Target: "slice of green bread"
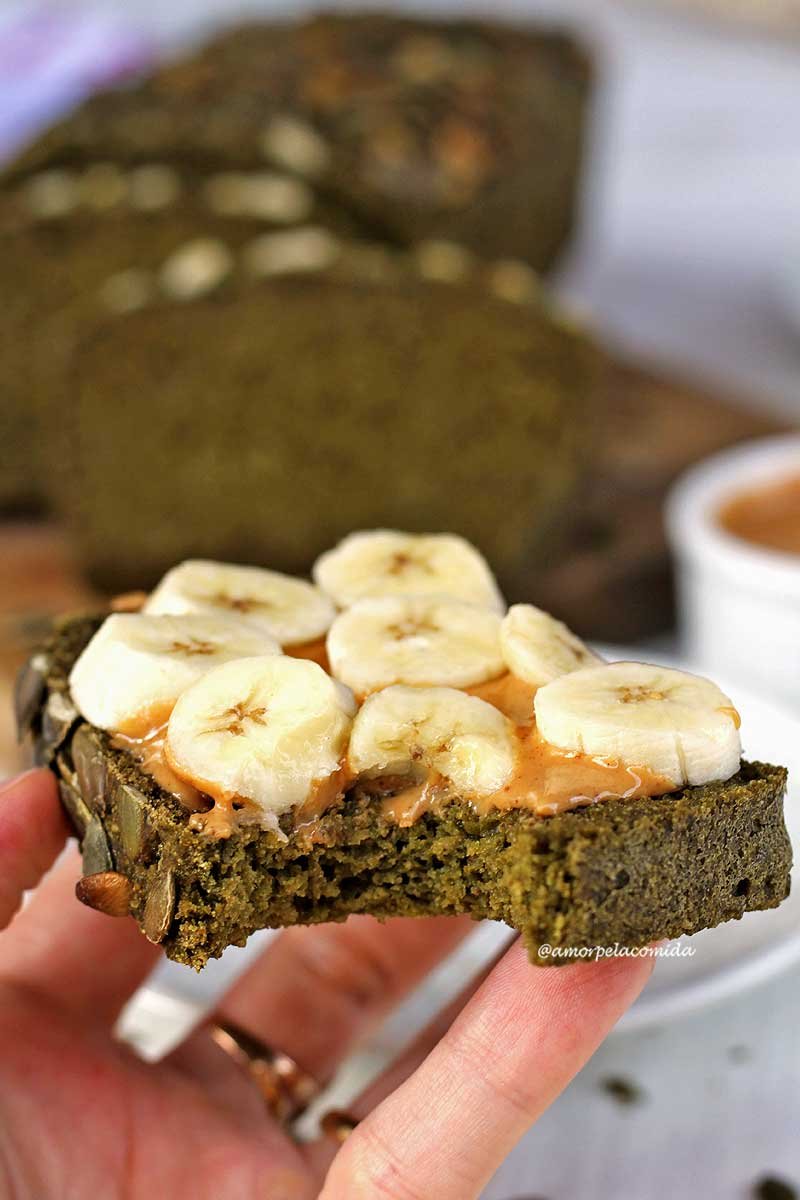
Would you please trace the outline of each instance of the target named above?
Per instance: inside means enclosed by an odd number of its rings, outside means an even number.
[[[104,162],[191,164],[205,171],[270,166],[295,172],[357,220],[363,234],[406,246],[433,236],[457,240],[489,256],[522,258],[540,270],[552,264],[573,223],[590,79],[587,57],[570,37],[476,21],[429,21],[383,14],[323,15],[297,23],[252,25],[224,33],[184,60],[162,68],[136,86],[98,95],[46,134],[9,169],[17,175],[47,167]]]
[[[534,963],[541,948],[636,947],[706,928],[753,910],[775,907],[788,895],[792,852],[781,808],[787,775],[782,767],[746,762],[732,779],[649,799],[610,800],[548,818],[517,810],[479,816],[468,802],[457,800],[403,828],[382,813],[382,795],[357,784],[310,827],[294,829],[284,820],[286,840],[252,826],[240,826],[225,840],[212,841],[190,828],[189,813],[124,751],[112,748],[108,735],[82,722],[69,697],[67,678],[72,664],[101,621],[90,617],[64,623],[19,677],[17,713],[22,731],[32,730],[38,759],[56,771],[63,801],[82,841],[86,876],[81,893],[106,912],[131,912],[149,938],[162,944],[168,957],[198,968],[259,928],[340,920],[360,911],[380,916],[466,913],[505,921],[520,931]],[[553,955],[547,963],[570,961]]]
[[[147,585],[184,556],[272,564],[278,569],[303,573],[318,553],[355,527],[450,528],[474,541],[492,557],[511,595],[524,594],[526,580],[540,559],[548,530],[578,475],[584,414],[594,386],[596,361],[591,344],[541,298],[533,273],[523,265],[478,261],[456,246],[427,243],[405,255],[308,227],[235,246],[216,246],[230,268],[181,298],[165,295],[157,273],[151,302],[133,312],[86,319],[72,356],[68,406],[70,428],[62,504],[71,515],[79,550],[94,582],[112,590]]]

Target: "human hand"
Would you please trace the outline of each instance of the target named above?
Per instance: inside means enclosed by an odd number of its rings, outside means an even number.
[[[518,1139],[567,1084],[642,988],[653,965],[650,958],[626,958],[547,969],[531,967],[519,943],[352,1106],[361,1122],[341,1147],[326,1137],[300,1147],[269,1114],[251,1080],[202,1028],[160,1064],[145,1064],[111,1035],[120,1008],[154,965],[161,952],[142,937],[131,919],[111,920],[75,902],[73,892],[79,870],[73,854],[44,880],[29,904],[15,916],[25,890],[37,885],[70,836],[50,772],[37,769],[0,788],[0,1106],[0,1196],[23,1200],[146,1200],[190,1197],[194,1200],[454,1200],[474,1199]],[[473,926],[464,918],[374,920],[358,916],[343,924],[283,931],[222,1001],[216,1015],[291,1055],[313,1078],[326,1083],[350,1051]]]

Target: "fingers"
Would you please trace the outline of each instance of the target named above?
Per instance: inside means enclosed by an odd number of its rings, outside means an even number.
[[[358,1121],[362,1119],[407,1079],[416,1070],[447,1031],[470,998],[477,992],[498,962],[504,957],[508,948],[508,943],[470,981],[451,1002],[445,1005],[422,1031],[367,1087],[355,1100],[347,1104],[347,1115]],[[338,1149],[335,1138],[323,1135],[305,1145],[305,1153],[320,1177],[324,1176]]]
[[[418,1069],[356,1129],[335,1158],[319,1200],[419,1200],[434,1195],[440,1200],[473,1200],[525,1130],[553,1100],[592,1053],[639,992],[651,972],[653,959],[617,959],[546,969],[531,967],[519,942],[508,953]]]
[[[444,1007],[422,1031],[386,1068],[348,1108],[349,1112],[360,1120],[404,1082],[423,1062],[427,1056],[450,1028],[457,1017],[471,998],[480,988],[500,961],[504,958],[508,951],[507,943],[448,1005]]]
[[[353,916],[346,923],[286,930],[267,950],[255,966],[238,983],[221,1006],[221,1016],[290,1055],[321,1083],[327,1080],[357,1040],[361,1038],[425,976],[474,926],[468,918],[394,918],[382,924],[370,917]]]
[[[69,829],[59,801],[54,777],[47,769],[37,769],[17,777],[0,788],[0,930],[8,925],[19,908],[25,891],[34,887],[52,864],[67,840]]]
[[[100,1023],[111,1024],[127,999],[152,968],[161,951],[144,938],[131,918],[112,918],[87,908],[75,898],[75,884],[82,874],[77,850],[70,852],[42,884],[31,901],[2,937],[2,977],[52,996],[60,1006]]]
[[[36,886],[60,853],[69,835],[70,829],[59,802],[55,780],[51,773],[43,768],[18,777],[0,790],[0,928],[5,928],[2,944],[2,977],[52,995],[61,1005],[91,1015],[93,1019],[112,1022],[125,1000],[150,970],[159,952],[144,940],[131,920],[114,920],[85,908],[75,899],[74,887],[81,874],[77,852],[71,853],[43,882],[27,907],[18,913],[24,891]]]

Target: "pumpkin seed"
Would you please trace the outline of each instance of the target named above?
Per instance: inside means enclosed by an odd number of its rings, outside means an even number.
[[[66,694],[61,692],[51,692],[46,702],[42,716],[42,739],[47,757],[51,758],[57,749],[62,745],[79,716],[78,712],[72,702]]]
[[[306,177],[314,177],[323,173],[330,163],[331,153],[327,144],[313,126],[289,113],[274,115],[263,130],[260,141],[263,154],[274,163]]]
[[[84,802],[78,790],[62,778],[57,783],[62,804],[68,814],[79,837],[85,839],[86,831],[92,819],[92,814]]]
[[[142,165],[130,172],[129,179],[129,201],[135,209],[147,212],[159,211],[173,204],[178,198],[181,188],[180,176],[172,167],[154,163]]]
[[[30,730],[34,719],[39,709],[43,696],[50,664],[48,656],[42,653],[34,655],[20,670],[16,678],[14,692],[14,707],[19,742],[23,740]]]
[[[488,280],[490,290],[499,297],[512,303],[533,303],[541,297],[541,285],[538,274],[526,264],[518,260],[506,259],[495,262],[490,269]]]
[[[91,817],[82,843],[83,869],[85,876],[113,870],[114,864],[106,833],[98,817]]]
[[[71,746],[72,758],[78,780],[80,790],[84,800],[93,811],[101,807],[104,798],[107,779],[106,764],[96,735],[90,727],[84,724],[77,729],[72,739]]]
[[[125,201],[128,191],[128,180],[118,165],[112,162],[99,162],[89,166],[77,180],[78,192],[83,202],[89,207],[97,211],[105,211],[113,208]]]
[[[121,847],[128,859],[136,860],[142,855],[151,832],[147,816],[146,799],[138,789],[126,783],[120,783],[115,790],[116,813]]]
[[[155,883],[148,895],[144,911],[143,926],[145,934],[150,941],[158,944],[162,942],[167,933],[173,918],[176,900],[175,874],[170,868],[161,868],[157,873]]]
[[[327,230],[314,226],[304,226],[293,230],[264,234],[250,242],[243,250],[243,261],[248,271],[257,277],[299,274],[324,270],[334,263],[340,252],[339,244]]]
[[[170,298],[180,301],[189,301],[208,294],[216,289],[230,273],[233,267],[233,258],[225,244],[218,239],[200,238],[186,244],[175,251],[166,261],[161,269],[160,280],[163,290]]]
[[[25,204],[35,218],[45,220],[60,218],[69,214],[78,204],[78,192],[74,173],[66,170],[52,169],[34,175],[27,183],[24,193]]]

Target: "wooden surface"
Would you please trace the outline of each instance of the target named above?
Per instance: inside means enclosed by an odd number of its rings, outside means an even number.
[[[90,607],[98,602],[82,579],[70,551],[68,538],[58,526],[44,523],[10,522],[0,525],[0,779],[28,765],[26,750],[18,746],[12,708],[13,683],[18,668],[46,630],[49,616]]]
[[[548,569],[534,573],[531,589],[538,603],[559,616],[587,638],[629,643],[670,628],[674,619],[671,570],[662,517],[664,498],[678,474],[704,457],[737,442],[782,431],[787,425],[742,405],[634,364],[611,361],[586,440],[590,449],[583,486],[571,512],[565,515],[568,540],[553,549]]]

